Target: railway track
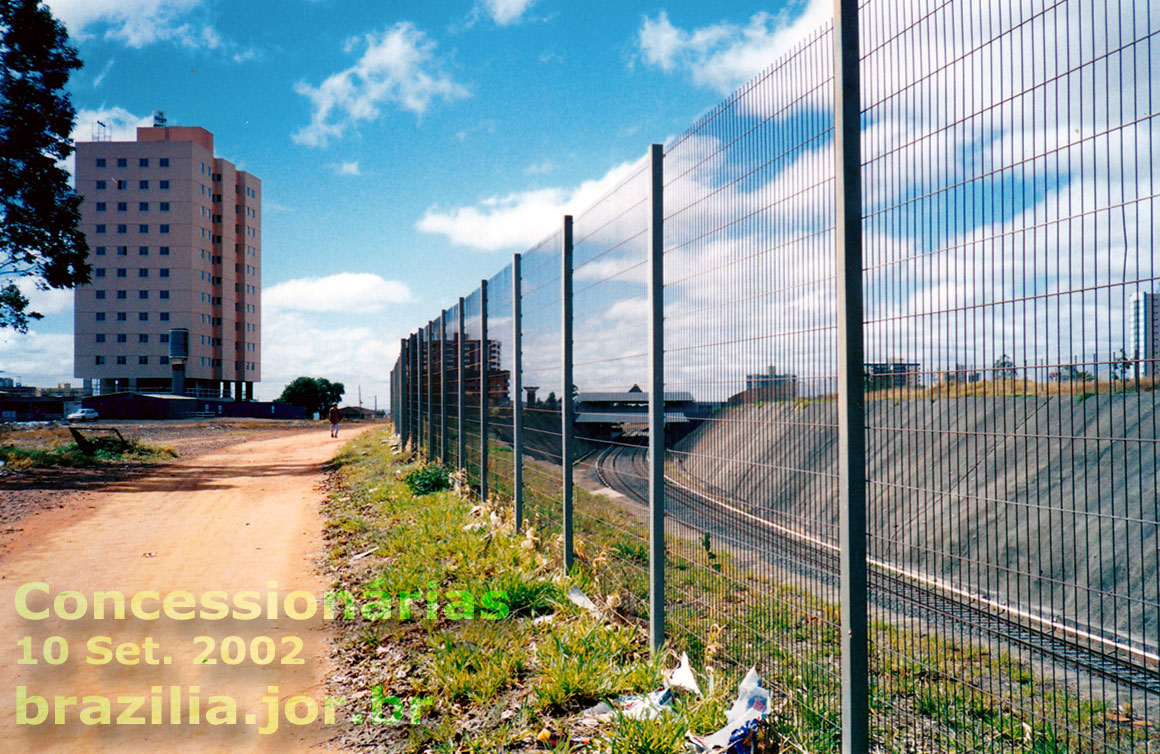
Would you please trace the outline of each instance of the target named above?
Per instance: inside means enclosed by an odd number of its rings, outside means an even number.
[[[871,561],[869,575],[870,600],[876,605],[904,616],[930,622],[952,623],[967,632],[1019,648],[1038,657],[1152,695],[1160,694],[1160,673],[1155,656],[1125,644],[1053,622],[1023,610],[980,597],[885,562]],[[734,545],[760,552],[783,566],[822,583],[837,585],[840,555],[834,545],[768,521],[670,478],[666,487],[666,515]],[[646,448],[621,444],[601,451],[595,459],[595,473],[603,484],[646,506],[648,502]]]

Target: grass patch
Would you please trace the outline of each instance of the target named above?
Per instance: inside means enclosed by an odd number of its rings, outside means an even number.
[[[49,448],[27,448],[10,445],[0,447],[0,458],[10,470],[41,468],[87,468],[100,466],[112,462],[126,462],[161,463],[175,458],[179,455],[172,448],[147,445],[134,440],[123,441],[115,437],[89,438],[95,449],[92,455],[83,454],[76,443],[68,443]]]

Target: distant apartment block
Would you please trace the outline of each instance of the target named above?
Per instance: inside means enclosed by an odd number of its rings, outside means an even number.
[[[1160,375],[1160,314],[1160,297],[1156,293],[1138,292],[1130,298],[1131,356],[1134,360],[1139,376],[1154,377]]]
[[[871,390],[906,387],[921,387],[921,381],[920,364],[894,361],[877,363],[865,363],[864,368],[867,389]]]
[[[74,361],[75,376],[83,379],[86,391],[182,392],[190,395],[219,396],[252,399],[253,383],[261,380],[261,181],[214,154],[214,136],[202,127],[138,127],[136,142],[93,141],[76,144],[76,191],[83,196],[82,227],[90,247],[91,283],[76,290]],[[188,330],[188,358],[170,361],[170,333],[177,342],[181,329]]]
[[[775,366],[770,366],[766,373],[746,374],[746,386],[744,391],[731,396],[728,400],[729,405],[740,405],[746,403],[756,403],[770,401],[789,400],[798,397],[798,379],[796,374],[782,374],[777,372]]]

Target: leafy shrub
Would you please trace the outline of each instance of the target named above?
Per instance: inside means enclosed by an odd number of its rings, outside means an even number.
[[[425,495],[451,488],[450,476],[447,470],[439,466],[433,465],[427,465],[413,469],[404,476],[404,481],[414,495]]]

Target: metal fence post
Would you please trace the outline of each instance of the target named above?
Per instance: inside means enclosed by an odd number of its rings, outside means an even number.
[[[512,301],[513,323],[513,474],[513,495],[515,526],[517,533],[523,528],[523,415],[522,396],[523,392],[522,375],[522,318],[521,255],[517,253],[513,255],[512,276],[513,297]]]
[[[408,349],[410,367],[410,378],[408,382],[410,406],[408,424],[410,435],[410,443],[413,451],[417,448],[418,440],[418,422],[419,418],[418,393],[417,333],[412,333],[409,340]]]
[[[423,355],[425,355],[425,343],[427,339],[423,337],[423,327],[415,330],[415,404],[419,406],[419,410],[414,418],[420,420],[415,422],[415,431],[418,435],[419,449],[421,453],[426,436],[425,428],[423,424],[427,419],[427,407],[423,404],[423,400],[426,396],[427,370],[423,364]]]
[[[457,390],[457,469],[466,469],[466,463],[465,402],[466,393],[464,368],[465,346],[465,300],[461,296],[458,301],[458,326],[456,350],[457,362],[457,375],[458,379]]]
[[[560,398],[561,404],[561,459],[563,483],[562,498],[563,559],[565,571],[569,571],[573,564],[573,505],[574,409],[572,400],[573,382],[573,303],[572,299],[573,279],[573,219],[570,214],[563,217],[561,281],[562,317],[562,390]]]
[[[447,416],[446,393],[446,357],[447,353],[446,340],[446,309],[441,311],[439,328],[440,334],[439,340],[440,348],[439,353],[440,375],[440,446],[441,462],[445,468],[449,461],[449,455],[447,447]]]
[[[861,151],[858,0],[835,0],[834,46],[835,64],[834,88],[836,208],[838,324],[838,368],[840,541],[842,754],[866,754],[869,750],[869,719],[867,570],[864,369],[863,347]]]
[[[434,402],[434,345],[433,341],[434,321],[427,324],[426,351],[426,390],[427,422],[427,459],[429,463],[435,461],[435,420],[436,416]]]
[[[481,280],[480,293],[480,313],[481,327],[480,350],[480,443],[480,500],[486,502],[489,494],[488,474],[489,466],[488,438],[489,424],[488,418],[489,368],[490,352],[488,340],[488,280]]]
[[[649,450],[648,456],[649,512],[649,570],[650,574],[649,615],[650,644],[654,652],[660,651],[665,639],[665,429],[664,326],[664,286],[663,263],[664,248],[663,169],[663,145],[653,144],[650,149],[651,204],[649,218],[648,258],[649,264],[648,295],[649,299],[650,363],[648,413]]]
[[[396,398],[398,409],[397,431],[401,441],[405,444],[407,437],[407,400],[406,395],[408,354],[407,347],[408,343],[406,338],[400,338],[400,353],[398,361],[398,393]]]

